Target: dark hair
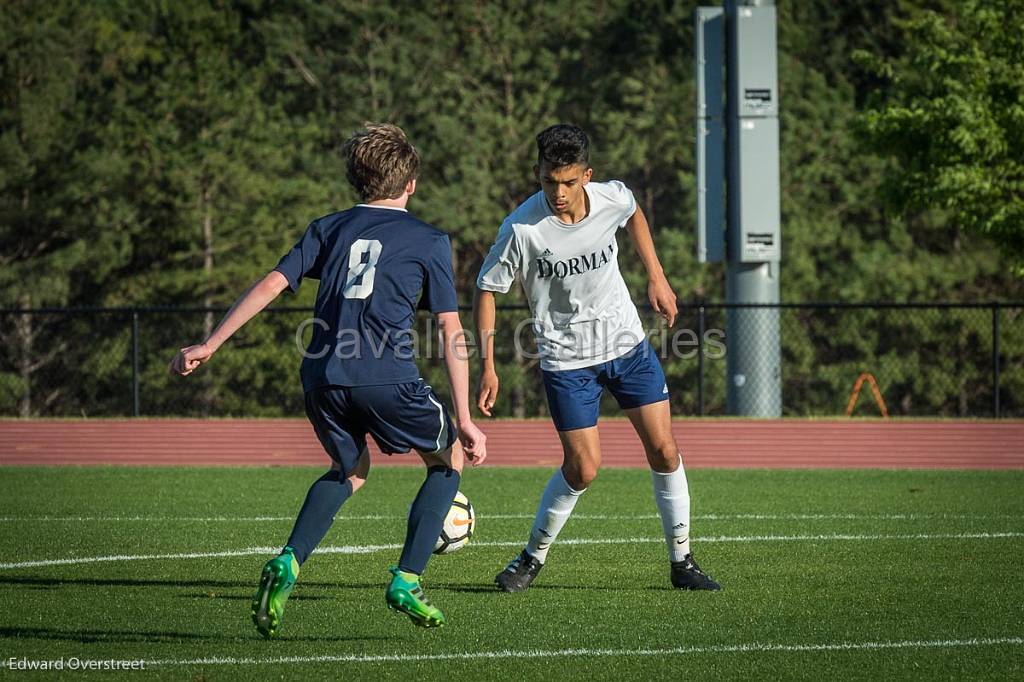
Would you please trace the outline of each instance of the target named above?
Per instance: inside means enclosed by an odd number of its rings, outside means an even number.
[[[344,144],[343,151],[347,164],[347,179],[364,202],[382,199],[395,199],[401,195],[409,181],[417,177],[420,161],[417,151],[407,138],[403,130],[396,125],[384,123],[366,123],[365,129],[355,132]]]
[[[547,163],[550,168],[557,168],[579,164],[589,166],[589,141],[585,132],[578,127],[568,124],[557,124],[547,128],[537,135],[538,159],[538,166]]]

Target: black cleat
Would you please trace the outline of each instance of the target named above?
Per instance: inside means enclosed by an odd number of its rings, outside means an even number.
[[[500,590],[509,593],[521,592],[526,590],[539,573],[543,565],[524,550],[519,555],[513,559],[504,570],[495,577],[495,582]]]
[[[671,570],[670,577],[673,587],[688,590],[702,590],[717,591],[721,590],[721,586],[703,571],[694,560],[692,554],[687,554],[682,561],[671,562]]]

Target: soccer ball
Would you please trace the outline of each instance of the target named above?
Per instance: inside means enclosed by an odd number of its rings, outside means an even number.
[[[464,547],[469,541],[473,534],[475,527],[475,516],[473,506],[462,492],[457,492],[443,524],[442,530],[433,550],[433,554],[447,554],[452,553]]]

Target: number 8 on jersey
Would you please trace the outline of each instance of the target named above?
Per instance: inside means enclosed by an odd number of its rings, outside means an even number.
[[[372,293],[373,289],[376,266],[379,260],[382,248],[381,242],[377,240],[357,239],[350,249],[348,277],[342,293],[345,298],[352,299],[365,299]]]

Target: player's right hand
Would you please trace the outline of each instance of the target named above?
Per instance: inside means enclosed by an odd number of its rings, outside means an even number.
[[[472,466],[477,466],[483,463],[487,456],[486,447],[486,436],[476,425],[469,421],[458,425],[459,439],[463,446],[464,451]]]
[[[499,387],[499,380],[495,371],[485,371],[480,376],[478,391],[478,407],[481,412],[488,417],[492,416],[492,410],[497,398]]]
[[[201,365],[209,360],[214,352],[204,343],[183,348],[178,352],[172,360],[168,368],[170,373],[185,376],[189,374]]]

